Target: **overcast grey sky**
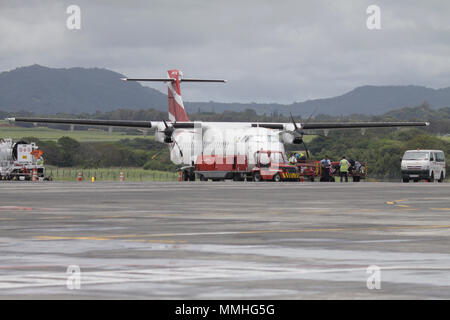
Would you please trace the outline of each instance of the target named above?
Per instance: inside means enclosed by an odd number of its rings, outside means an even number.
[[[288,103],[343,94],[360,85],[402,85],[413,84],[436,88],[450,87],[450,1],[382,1],[378,0],[304,1],[185,0],[109,1],[76,0],[64,1],[0,0],[0,72],[35,63],[51,67],[98,67],[110,69],[132,77],[165,77],[167,68],[180,68],[186,77],[224,78],[230,81],[226,84],[183,84],[183,96],[186,101],[263,102]],[[67,30],[66,25],[67,15],[66,8],[73,3],[81,8],[81,30]],[[367,7],[374,4],[381,8],[381,30],[370,30],[366,27]],[[151,86],[166,92],[165,86],[156,84]]]

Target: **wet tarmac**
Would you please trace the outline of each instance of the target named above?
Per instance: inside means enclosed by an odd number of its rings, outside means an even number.
[[[450,184],[428,183],[407,184],[395,183],[273,183],[217,182],[171,183],[5,182],[0,184],[0,299],[303,299],[450,299]]]

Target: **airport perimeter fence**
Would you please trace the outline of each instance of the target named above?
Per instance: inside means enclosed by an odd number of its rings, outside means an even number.
[[[81,174],[82,181],[91,181],[94,176],[96,181],[121,181],[121,173],[122,171],[124,181],[138,182],[141,181],[177,181],[179,175],[175,172],[171,172],[157,171],[138,169],[87,169],[65,168],[47,168],[45,174],[46,177],[51,177],[52,180],[57,181],[78,181],[80,172]]]

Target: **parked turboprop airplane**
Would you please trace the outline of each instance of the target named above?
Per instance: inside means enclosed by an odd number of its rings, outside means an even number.
[[[180,82],[226,82],[226,80],[196,79],[183,78],[180,70],[168,70],[168,78],[123,78],[124,81],[153,81],[168,82],[168,109],[169,121],[140,121],[118,120],[70,119],[46,118],[30,118],[24,117],[8,118],[9,121],[40,123],[54,123],[63,124],[129,127],[138,128],[156,128],[155,137],[157,141],[168,144],[170,148],[170,159],[176,164],[184,165],[183,172],[190,180],[195,179],[192,166],[200,159],[199,155],[244,155],[250,165],[256,165],[256,152],[262,150],[269,150],[276,154],[285,154],[284,144],[304,144],[302,137],[306,134],[305,130],[322,129],[320,130],[354,128],[371,128],[417,126],[428,126],[429,122],[369,122],[347,123],[296,123],[293,117],[291,123],[226,122],[213,122],[189,121],[181,96]]]

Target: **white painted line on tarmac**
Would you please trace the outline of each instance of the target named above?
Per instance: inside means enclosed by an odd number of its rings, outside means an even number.
[[[157,269],[145,269],[89,272],[81,272],[80,276],[81,286],[104,284],[112,284],[138,282],[169,282],[212,279],[219,280],[247,281],[270,280],[293,279],[304,279],[304,275],[313,275],[307,279],[314,279],[314,274],[325,274],[348,273],[353,274],[354,281],[360,278],[364,282],[366,275],[367,266],[346,268],[315,268],[307,269],[287,267],[241,266],[237,266],[234,268],[218,267],[214,266],[200,267],[190,266],[192,267]],[[22,288],[45,287],[66,287],[67,275],[64,273],[47,273],[43,272],[20,275],[6,275],[0,276],[0,289],[4,290]],[[439,271],[446,272],[450,271],[450,267],[446,266],[392,266],[380,267],[380,271]],[[325,280],[332,281],[350,281],[346,278],[330,276],[325,278]],[[441,286],[449,286],[448,282],[442,281]],[[398,279],[400,283],[402,279]]]

